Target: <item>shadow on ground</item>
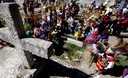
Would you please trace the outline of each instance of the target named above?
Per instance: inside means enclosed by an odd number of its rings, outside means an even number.
[[[58,63],[54,61],[49,59],[50,60],[47,60],[45,68],[41,71],[37,78],[49,78],[51,76],[58,76],[63,77],[76,78],[89,78],[90,76],[83,72],[77,69],[71,68],[66,67],[61,64]]]
[[[123,74],[124,69],[128,67],[120,66],[115,65],[113,69],[109,70],[108,70],[104,73],[102,74],[107,75],[109,75],[117,77],[121,77]]]

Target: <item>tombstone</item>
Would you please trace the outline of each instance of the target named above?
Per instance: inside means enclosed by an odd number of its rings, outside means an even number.
[[[50,42],[39,39],[33,38],[25,38],[25,32],[22,20],[21,19],[20,14],[18,9],[18,5],[14,3],[3,3],[1,4],[0,5],[0,12],[3,16],[5,21],[6,21],[7,27],[1,28],[0,29],[0,39],[2,39],[2,40],[7,42],[10,43],[15,46],[15,50],[16,49],[19,56],[22,61],[24,66],[28,68],[31,68],[34,64],[34,60],[32,56],[32,54],[33,54],[46,60],[46,59],[50,59],[48,58],[53,54],[53,50],[52,43]],[[40,68],[37,68],[36,75],[39,73],[44,66],[45,65],[45,61],[43,61],[43,63]]]
[[[25,55],[25,53],[22,47],[22,42],[21,44],[20,38],[23,38],[25,35],[25,33],[22,21],[20,15],[18,8],[18,6],[19,5],[10,3],[6,3],[4,4],[0,4],[0,9],[1,15],[2,13],[7,24],[9,31],[10,31],[11,39],[10,40],[15,44],[13,44],[16,48],[18,52],[19,56],[22,60],[24,65],[29,68],[30,68],[29,64]]]
[[[24,36],[24,30],[23,26],[19,27],[18,26],[19,24],[22,25],[22,21],[23,20],[18,21],[18,19],[21,19],[21,17],[17,18],[19,16],[15,14],[18,14],[18,11],[17,13],[11,12],[9,11],[13,11],[17,12],[12,8],[14,10],[8,10],[11,8],[7,9],[9,8],[5,8],[3,7],[7,7],[11,5],[11,6],[14,5],[12,6],[16,7],[16,4],[6,4],[7,5],[3,4],[0,4],[0,10],[2,13],[4,17],[4,20],[6,20],[7,26],[11,26],[10,27],[6,27],[1,29],[0,27],[0,38],[3,40],[9,42],[7,43],[15,44],[15,42],[16,40],[12,37],[17,36],[18,40],[22,42],[23,45],[22,45],[24,48],[24,50],[27,50],[35,54],[38,54],[38,56],[48,59],[50,55],[49,54],[51,53],[47,53],[49,50],[50,48],[52,51],[52,44],[51,42],[40,39],[32,38],[24,38],[25,34]],[[43,54],[45,54],[46,52],[46,55],[43,56]],[[13,34],[9,33],[12,32],[13,32]],[[19,34],[17,33],[18,31],[19,33]],[[21,34],[22,32],[23,34]],[[20,38],[19,36],[20,34]],[[36,48],[38,49],[35,49]]]

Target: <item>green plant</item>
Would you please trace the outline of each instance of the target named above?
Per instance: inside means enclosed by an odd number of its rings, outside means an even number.
[[[63,57],[68,57],[69,60],[71,60],[79,58],[80,54],[80,52],[82,52],[87,48],[80,47],[76,45],[69,43],[65,43],[64,48],[68,50],[67,51],[66,50],[62,56],[59,57],[63,59],[65,58]]]
[[[29,23],[24,23],[24,27],[25,31],[29,30],[31,26],[30,27]]]
[[[121,55],[117,57],[116,56],[116,60],[115,64],[118,65],[124,66],[128,66],[128,61],[126,56],[122,55]]]

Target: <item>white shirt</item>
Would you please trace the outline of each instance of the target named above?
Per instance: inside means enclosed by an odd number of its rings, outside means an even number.
[[[74,20],[71,16],[70,19],[69,17],[67,21],[70,27],[73,27],[73,25],[72,25]]]

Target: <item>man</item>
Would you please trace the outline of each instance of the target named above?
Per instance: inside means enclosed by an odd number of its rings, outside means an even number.
[[[70,29],[70,33],[72,33],[74,28],[73,29],[73,25],[74,19],[71,17],[73,16],[70,16],[67,21],[70,28],[68,29]]]

